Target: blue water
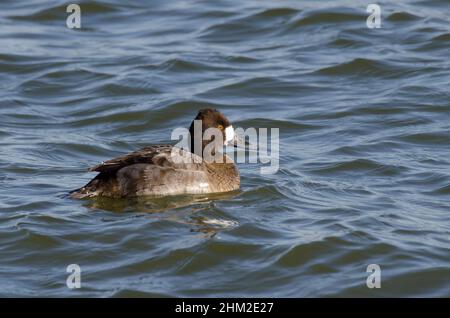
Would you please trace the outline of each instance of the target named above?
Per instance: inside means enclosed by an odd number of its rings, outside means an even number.
[[[173,296],[364,297],[450,297],[450,149],[449,1],[381,1],[381,29],[367,28],[367,1],[113,1],[81,1],[81,30],[66,28],[66,2],[45,0],[19,1],[5,0],[0,5],[0,296],[88,297]],[[224,195],[131,200],[71,200],[66,193],[87,183],[96,174],[85,172],[89,166],[147,145],[169,142],[173,128],[188,126],[199,108],[214,107],[222,111],[237,127],[280,128],[280,166],[277,174],[261,175],[260,164],[240,164],[241,192]],[[68,289],[66,267],[77,263],[81,269],[81,289]],[[381,269],[381,288],[367,288],[367,265],[378,264]]]

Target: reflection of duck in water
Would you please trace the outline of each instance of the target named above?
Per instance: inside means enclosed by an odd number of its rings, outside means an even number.
[[[144,196],[159,196],[183,194],[199,194],[227,192],[239,189],[240,185],[239,171],[233,161],[227,155],[222,155],[222,162],[215,162],[202,157],[206,146],[210,149],[236,143],[236,138],[233,127],[225,116],[215,109],[202,109],[193,120],[201,120],[202,135],[209,128],[216,128],[222,133],[222,138],[213,138],[209,140],[202,140],[201,147],[198,152],[193,153],[194,145],[194,138],[191,138],[190,152],[168,145],[154,145],[102,163],[89,169],[100,173],[84,187],[71,193],[72,198],[106,197],[114,198]],[[193,121],[189,129],[191,136],[194,136],[194,121]]]
[[[201,237],[213,238],[218,232],[229,230],[237,226],[238,222],[223,214],[217,211],[215,204],[215,200],[226,200],[231,199],[237,194],[237,190],[231,192],[200,195],[182,195],[159,197],[147,197],[143,196],[130,198],[123,198],[117,199],[105,197],[96,197],[86,202],[85,207],[92,209],[98,209],[118,213],[126,213],[125,217],[149,217],[168,221],[187,226],[191,232],[201,233]],[[126,212],[140,212],[137,214],[129,214]],[[103,221],[108,222],[108,216]],[[116,220],[113,217],[112,221]]]

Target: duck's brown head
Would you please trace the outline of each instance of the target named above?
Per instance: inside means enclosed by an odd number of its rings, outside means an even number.
[[[235,134],[234,129],[230,122],[222,113],[215,109],[210,108],[206,108],[200,110],[191,124],[189,130],[191,138],[190,147],[191,145],[191,151],[201,156],[198,152],[203,150],[208,144],[213,143],[219,147],[235,144]],[[202,146],[196,148],[195,145],[196,137]],[[222,138],[216,138],[214,133],[218,134],[220,133]],[[203,140],[202,136],[207,138]],[[200,132],[201,136],[197,136]],[[208,129],[213,128],[214,130]]]

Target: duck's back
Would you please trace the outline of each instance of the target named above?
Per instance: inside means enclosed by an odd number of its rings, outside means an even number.
[[[102,163],[89,169],[100,173],[84,187],[71,193],[73,197],[80,198],[100,196],[110,197],[159,196],[182,194],[197,194],[223,192],[239,189],[240,183],[239,173],[232,160],[224,155],[224,163],[209,163],[192,153],[169,145],[154,145]]]

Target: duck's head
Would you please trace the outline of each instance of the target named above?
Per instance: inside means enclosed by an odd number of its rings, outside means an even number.
[[[191,151],[194,152],[194,142],[196,138],[202,138],[201,145],[202,143],[202,150],[207,144],[214,143],[219,147],[236,144],[236,137],[234,129],[230,122],[222,113],[215,109],[210,108],[206,108],[200,110],[192,122],[189,129],[191,138]],[[223,138],[216,138],[219,134]],[[201,136],[197,135],[201,132]],[[201,137],[205,137],[205,140]]]

